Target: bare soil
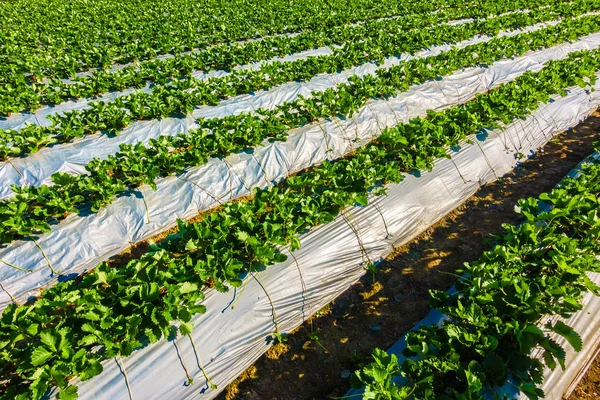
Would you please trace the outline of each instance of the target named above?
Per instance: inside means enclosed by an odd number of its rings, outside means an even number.
[[[600,352],[596,359],[592,363],[588,370],[575,389],[568,398],[568,400],[595,400],[600,399]]]
[[[334,301],[289,335],[287,342],[273,347],[221,393],[219,400],[279,400],[324,399],[343,396],[349,388],[349,375],[368,360],[374,347],[388,348],[428,312],[429,289],[448,289],[456,279],[452,274],[465,262],[475,260],[490,246],[489,235],[501,231],[501,223],[519,223],[520,217],[512,211],[518,199],[537,195],[549,190],[585,157],[594,151],[592,143],[597,140],[600,127],[600,113],[597,113],[572,130],[561,135],[535,156],[497,182],[484,186],[464,204],[410,243],[399,247],[379,266],[375,276],[368,274]],[[599,399],[600,363],[598,359],[577,390],[571,399]]]

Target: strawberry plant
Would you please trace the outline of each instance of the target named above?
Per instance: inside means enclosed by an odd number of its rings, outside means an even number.
[[[373,352],[374,362],[356,372],[356,386],[365,385],[364,399],[484,399],[484,393],[510,383],[531,399],[543,399],[544,393],[539,387],[543,380],[544,365],[552,369],[565,367],[565,350],[550,334],[559,334],[577,351],[581,351],[583,345],[579,334],[561,320],[540,324],[541,317],[552,316],[569,317],[582,308],[582,295],[588,291],[600,296],[600,287],[588,278],[588,272],[600,272],[600,200],[600,162],[591,158],[581,169],[579,176],[567,178],[551,192],[519,201],[516,211],[523,216],[524,222],[517,226],[505,225],[503,233],[496,236],[497,245],[460,271],[463,276],[456,284],[456,293],[431,290],[431,306],[443,312],[448,318],[440,325],[422,326],[406,335],[405,359],[399,364],[397,359],[380,350]],[[543,355],[541,360],[531,355],[532,349],[542,349]],[[400,375],[409,382],[400,387],[395,383]]]
[[[0,110],[4,109],[4,114],[24,109],[31,110],[42,104],[59,103],[65,100],[92,97],[111,90],[122,90],[128,87],[142,87],[147,81],[162,85],[180,76],[187,76],[193,71],[208,71],[212,69],[230,69],[236,65],[250,63],[327,45],[344,44],[382,35],[397,35],[409,29],[417,28],[421,30],[427,26],[442,23],[448,20],[482,16],[482,9],[472,7],[467,4],[461,4],[437,13],[419,14],[411,14],[397,18],[381,20],[369,20],[357,25],[336,25],[320,30],[310,30],[301,32],[296,36],[275,36],[238,44],[222,44],[196,52],[178,55],[168,59],[151,59],[114,71],[98,70],[89,75],[71,77],[70,83],[53,77],[44,82],[37,82],[34,87],[24,76],[19,82],[15,79],[5,86],[0,88]],[[596,7],[594,3],[586,0],[573,3],[557,3],[550,1],[551,9],[540,10],[550,18],[567,17],[575,14],[578,10]],[[496,12],[505,12],[517,10],[523,7],[522,2],[503,3],[501,11],[497,7],[491,8]],[[537,1],[540,6],[549,2],[545,1]],[[527,6],[535,9],[529,1]]]
[[[280,246],[288,246],[292,252],[300,247],[298,234],[318,225],[329,223],[347,206],[368,204],[368,195],[384,195],[386,184],[401,182],[404,173],[421,168],[431,168],[436,157],[444,157],[448,149],[481,129],[498,126],[501,121],[527,115],[539,107],[539,99],[564,90],[581,77],[592,79],[600,68],[600,51],[583,51],[569,55],[567,59],[550,62],[539,72],[526,74],[471,101],[383,131],[380,137],[347,157],[311,168],[265,190],[256,190],[248,201],[226,204],[197,222],[178,221],[179,232],[153,245],[147,253],[118,268],[104,262],[78,278],[55,284],[34,301],[7,306],[0,318],[0,368],[2,379],[0,394],[1,398],[40,399],[52,385],[59,388],[61,397],[67,398],[76,396],[76,389],[70,382],[71,378],[89,379],[102,371],[101,360],[114,357],[126,357],[147,341],[155,342],[169,335],[175,324],[181,335],[189,335],[193,329],[192,317],[204,311],[202,290],[208,287],[223,291],[240,286],[244,275],[285,260]],[[549,253],[557,263],[558,270],[550,263],[538,263],[533,272],[547,268],[557,271],[560,282],[586,266],[591,255],[571,246],[579,237],[559,237],[559,241],[543,242],[561,251],[553,254],[530,246],[526,249],[533,256]],[[537,292],[512,286],[513,270],[507,269],[504,282],[511,295],[505,299],[522,307],[530,303],[529,293],[543,293],[535,310],[558,310],[566,314],[576,307],[572,302],[552,301],[552,296],[557,296],[552,279],[539,282]],[[489,354],[489,361],[461,367],[460,382],[467,382],[471,388],[481,387],[482,368],[499,368],[496,358]],[[572,207],[582,204],[578,227],[599,226],[598,217],[587,209],[598,204],[595,196],[582,195]],[[543,341],[529,325],[518,325],[512,332],[525,335],[521,341],[526,349],[529,343],[547,345],[551,356],[560,361],[560,355],[552,343]],[[485,294],[475,303],[464,302],[458,311],[479,328],[485,305]],[[472,333],[472,329],[467,331],[469,340],[482,339],[470,347],[482,352],[493,351],[494,343]],[[561,324],[546,328],[563,333],[575,344],[577,337]],[[439,294],[436,298],[443,310],[448,310],[455,300]],[[398,394],[407,393],[402,389],[392,389],[386,377],[379,383]],[[504,263],[515,258],[511,256],[502,260],[497,269],[503,273]],[[525,374],[535,370],[535,365],[525,363]],[[585,243],[597,247],[597,237],[591,237]],[[389,376],[397,373],[393,366],[384,369]],[[572,264],[573,256],[584,257],[580,264]],[[386,366],[392,362],[381,356],[379,363]],[[481,290],[494,289],[494,285],[486,283]],[[522,239],[538,231],[524,231]],[[547,292],[542,286],[542,282],[551,282]],[[510,255],[511,247],[498,254]],[[583,274],[579,273],[580,282],[587,284]],[[549,212],[548,219],[562,217]],[[462,326],[458,326],[457,335],[462,338]],[[532,228],[543,229],[535,220]],[[522,204],[525,216],[530,209]],[[598,177],[589,180],[597,186]],[[565,207],[559,198],[555,204]],[[417,335],[414,350],[419,349]],[[548,195],[550,200],[559,195]],[[421,395],[420,387],[414,394]]]
[[[486,43],[480,43],[425,59],[416,58],[386,70],[379,70],[376,76],[353,77],[345,84],[281,105],[273,110],[261,109],[251,114],[245,113],[220,119],[210,119],[199,121],[200,128],[174,137],[161,137],[151,140],[148,144],[122,145],[120,151],[104,160],[94,159],[85,167],[89,174],[74,176],[63,173],[53,174],[53,186],[14,188],[16,195],[0,202],[0,220],[11,222],[0,228],[0,242],[7,243],[25,236],[49,231],[51,224],[85,203],[90,203],[93,212],[113,202],[115,195],[144,184],[154,187],[157,178],[183,172],[187,167],[202,165],[211,157],[228,155],[262,143],[263,139],[284,140],[289,129],[313,122],[318,119],[338,115],[350,116],[370,98],[391,96],[408,89],[410,84],[424,82],[466,67],[490,63],[503,58],[522,54],[532,45],[549,46],[567,39],[573,35],[582,35],[600,27],[600,16],[594,15],[564,22],[542,30],[509,37],[498,38]],[[580,74],[587,71],[578,71],[571,79],[560,82],[569,85],[582,84]],[[547,101],[548,93],[554,93],[550,85],[546,91],[535,91],[539,96],[531,101]],[[23,209],[19,219],[13,221],[15,202]],[[493,109],[487,109],[493,115],[500,115]],[[478,59],[472,59],[473,52],[478,54]],[[453,127],[452,121],[448,121],[448,126]],[[517,113],[504,122],[510,121]]]
[[[257,70],[236,70],[224,77],[205,80],[188,77],[155,87],[151,93],[137,92],[117,98],[110,102],[90,102],[91,109],[77,110],[53,116],[51,126],[29,125],[19,130],[0,130],[0,159],[28,154],[39,149],[40,145],[30,143],[29,137],[47,137],[47,143],[62,143],[100,131],[115,135],[135,120],[152,119],[189,113],[198,105],[217,105],[222,99],[261,89],[267,89],[294,80],[306,80],[326,71],[331,73],[367,62],[382,62],[384,56],[391,56],[403,53],[411,53],[432,45],[450,43],[471,38],[476,34],[496,35],[502,28],[520,28],[537,22],[555,19],[558,15],[573,12],[577,15],[596,8],[595,2],[583,3],[569,12],[562,10],[560,14],[547,8],[525,13],[510,14],[469,24],[455,25],[442,25],[416,32],[400,32],[390,37],[389,31],[376,30],[376,35],[347,43],[329,56],[310,57],[292,62],[268,62]],[[588,33],[595,31],[595,24],[589,25],[592,20],[577,20]],[[550,36],[538,38],[539,46],[549,43],[558,43]]]
[[[175,54],[205,48],[211,45],[305,30],[319,31],[334,26],[346,25],[360,21],[405,14],[427,14],[446,4],[456,5],[463,2],[443,1],[437,5],[415,1],[384,0],[376,4],[366,0],[335,1],[321,2],[310,0],[297,4],[279,0],[253,1],[233,0],[224,4],[215,0],[191,1],[187,0],[147,1],[133,0],[123,4],[104,0],[72,0],[66,3],[54,0],[47,0],[34,3],[18,0],[6,5],[0,18],[2,50],[0,54],[0,83],[26,82],[39,83],[45,78],[71,77],[77,72],[96,68],[107,69],[113,64],[120,64],[154,58],[158,55]]]

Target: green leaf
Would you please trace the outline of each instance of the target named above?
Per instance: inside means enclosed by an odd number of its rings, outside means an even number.
[[[186,243],[185,248],[186,251],[190,251],[197,250],[198,248],[192,239],[191,239]]]
[[[527,332],[533,334],[540,337],[544,337],[545,336],[544,333],[537,325],[533,324],[530,324],[522,331]]]
[[[553,326],[549,323],[545,326],[550,330],[560,335],[568,341],[577,353],[582,350],[583,344],[582,340],[579,334],[572,329],[572,328],[561,321],[557,321]]]
[[[185,336],[191,334],[193,331],[193,323],[191,322],[182,322],[179,328],[181,334]]]
[[[74,400],[78,398],[78,395],[77,390],[78,390],[77,386],[71,385],[66,388],[59,391],[58,398],[61,400]]]
[[[193,283],[187,282],[185,282],[179,286],[179,291],[181,294],[185,294],[189,293],[196,292],[199,290],[198,287],[198,285]]]
[[[57,349],[56,345],[58,341],[59,337],[52,332],[53,331],[46,330],[41,332],[40,333],[41,342],[43,343],[51,349],[55,351],[57,351]]]
[[[290,238],[290,251],[292,252],[300,248],[301,246],[301,244],[299,238],[294,235],[293,234]]]
[[[39,326],[39,324],[32,324],[28,326],[26,331],[27,331],[28,334],[32,335],[32,336],[37,334]]]
[[[101,271],[100,271],[96,273],[97,278],[94,284],[98,285],[101,284],[108,284],[107,278],[107,274],[105,272]]]
[[[501,386],[505,381],[508,375],[506,366],[502,358],[496,354],[492,354],[484,359],[483,363],[483,367],[486,374],[486,378],[490,381],[495,383],[496,385]]]
[[[241,241],[246,242],[249,238],[250,237],[248,233],[241,231],[237,231],[236,234],[237,238]]]
[[[521,352],[525,354],[527,354],[534,348],[536,344],[535,337],[534,335],[526,332],[521,332],[517,337],[517,339],[519,343]]]
[[[85,370],[81,373],[80,377],[82,381],[88,380],[95,376],[100,374],[103,370],[103,368],[100,362],[96,360],[90,360],[86,365],[86,366]]]
[[[366,194],[360,194],[362,195],[357,195],[355,199],[357,204],[363,206],[369,205],[368,204],[368,198]]]
[[[548,367],[552,370],[554,370],[556,367],[556,362],[551,352],[549,351],[544,351],[543,356],[545,362]]]
[[[42,368],[38,368],[32,377],[33,381],[29,387],[29,389],[32,393],[34,399],[40,399],[45,394],[48,389],[49,385],[49,377],[46,371]]]
[[[37,346],[33,351],[31,357],[31,363],[35,366],[37,366],[43,364],[52,358],[54,355],[53,353],[43,346]]]
[[[88,334],[90,335],[86,335],[79,341],[79,345],[84,346],[88,346],[93,345],[97,343],[99,343],[99,338],[96,336],[92,334]]]
[[[91,311],[89,311],[82,315],[85,319],[93,321],[97,321],[101,319],[100,315],[99,315],[93,311],[89,310]]]
[[[531,400],[538,400],[543,398],[544,397],[544,393],[541,389],[537,388],[535,384],[531,382],[522,382],[518,387],[518,389],[522,392]]]
[[[372,375],[375,381],[378,382],[385,382],[388,376],[388,372],[385,368],[378,366],[373,366],[372,370]]]

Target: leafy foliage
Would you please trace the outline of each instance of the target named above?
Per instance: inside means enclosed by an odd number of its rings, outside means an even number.
[[[444,1],[434,4],[412,1],[383,0],[375,4],[367,0],[335,1],[305,1],[298,3],[275,0],[233,0],[226,3],[215,0],[190,1],[186,0],[131,0],[123,3],[103,0],[73,0],[66,2],[51,0],[33,2],[18,0],[6,4],[0,17],[0,25],[7,28],[2,30],[0,40],[4,45],[0,54],[0,83],[19,83],[22,76],[31,82],[36,82],[43,78],[72,77],[75,72],[96,68],[109,68],[113,64],[120,64],[154,58],[158,55],[175,54],[206,48],[214,44],[308,30],[323,30],[329,27],[345,25],[367,19],[376,19],[402,14],[424,14],[441,7],[463,3],[459,1]]]
[[[250,201],[227,204],[195,223],[179,221],[179,233],[153,246],[149,252],[119,268],[103,263],[79,278],[57,284],[32,303],[8,306],[0,319],[0,373],[2,377],[1,398],[39,398],[52,386],[57,386],[67,396],[75,396],[68,380],[76,376],[86,380],[102,371],[100,360],[120,355],[124,357],[147,341],[154,342],[169,335],[175,323],[181,334],[189,334],[193,330],[192,317],[205,311],[203,289],[209,287],[224,291],[242,284],[241,277],[245,274],[285,260],[280,246],[288,246],[292,252],[301,246],[297,234],[319,225],[331,222],[345,206],[368,203],[367,194],[383,195],[386,183],[402,181],[404,172],[431,168],[436,158],[445,156],[449,146],[456,146],[470,134],[528,114],[552,93],[560,92],[582,77],[592,78],[600,63],[600,52],[582,51],[563,60],[550,62],[539,72],[526,74],[467,103],[385,130],[380,137],[346,158],[325,163],[289,178],[278,185],[264,190],[256,190]],[[460,343],[472,350],[486,355],[501,342],[490,335],[487,339],[475,329],[488,322],[484,313],[489,306],[484,295],[477,303],[457,298],[456,320],[463,318],[471,324],[467,327],[455,322],[436,346],[425,340],[427,332],[418,332],[409,342],[413,352],[435,352],[441,344]],[[521,334],[517,343],[526,349],[539,343],[545,344],[551,357],[561,362],[560,348],[550,341],[543,342],[532,326],[536,319],[532,313],[530,324],[514,326],[514,334]],[[574,275],[570,268],[582,268],[589,257],[570,245],[572,238],[562,238],[552,243],[562,251],[550,255],[567,258],[560,274]],[[486,371],[503,371],[494,356],[481,364],[462,366],[460,380],[473,388],[479,388]],[[514,277],[506,272],[506,289],[512,292],[505,300],[519,304],[530,304],[532,287],[512,286]],[[446,369],[459,364],[455,354],[449,352],[443,363],[429,365],[425,367]],[[576,308],[572,303],[543,301],[537,307],[561,307],[565,314]],[[523,376],[531,373],[532,366],[515,358],[510,372],[522,371]],[[563,333],[575,344],[577,338],[563,326],[553,324],[553,329]],[[416,393],[433,391],[433,382],[425,380]],[[374,372],[383,384],[396,372],[386,367],[387,375]],[[560,296],[554,284],[548,288],[547,296]],[[436,298],[443,310],[448,300],[440,293]],[[598,218],[588,212],[585,217],[587,223],[597,223]],[[571,254],[584,255],[580,264],[571,262]],[[509,309],[502,302],[493,307]],[[500,255],[517,250],[509,248]],[[566,294],[572,294],[570,287],[566,287]],[[397,390],[398,397],[406,391]],[[529,210],[523,205],[524,214]]]
[[[525,8],[534,9],[544,5],[561,6],[563,15],[568,15],[574,4],[561,5],[559,0],[521,0],[514,2],[487,2],[478,8],[460,1],[448,1],[437,3],[383,1],[374,6],[363,0],[354,0],[350,2],[329,1],[324,7],[336,10],[331,15],[324,10],[311,14],[315,7],[323,7],[317,2],[303,2],[302,7],[276,0],[261,3],[260,13],[247,7],[236,8],[237,1],[229,2],[225,8],[221,4],[206,15],[202,5],[179,0],[154,4],[145,2],[142,7],[147,13],[139,17],[139,2],[133,2],[126,7],[113,8],[100,0],[94,3],[73,1],[68,3],[75,9],[85,7],[83,15],[92,17],[82,25],[71,19],[58,23],[66,15],[76,15],[74,9],[61,15],[56,4],[52,19],[45,13],[44,20],[25,32],[20,32],[21,15],[10,15],[19,12],[31,13],[22,8],[37,8],[19,2],[6,12],[12,17],[6,24],[16,29],[7,31],[5,54],[0,54],[0,82],[5,83],[0,88],[0,115],[26,109],[31,110],[40,104],[59,103],[67,99],[95,96],[110,90],[121,90],[127,87],[141,87],[146,82],[164,83],[180,76],[187,76],[192,70],[230,69],[236,65],[263,60],[325,45],[340,44],[382,34],[397,35],[412,27],[423,28],[430,24],[463,18],[480,18]],[[279,35],[264,37],[260,40],[232,44],[230,40],[257,36],[262,27],[262,34],[301,31],[296,35]],[[205,26],[214,26],[214,21],[207,25],[206,20],[221,19],[228,21],[218,29],[207,32]],[[122,63],[139,59],[148,59],[116,70],[111,69],[111,62]],[[278,3],[278,13],[269,20],[264,11],[268,9],[270,3]],[[95,24],[101,33],[90,38],[81,30]],[[155,54],[174,53],[175,57],[164,59],[152,59]],[[184,18],[189,26],[172,26],[176,18]],[[89,75],[75,75],[76,72],[101,66]],[[253,27],[248,27],[248,21],[242,18],[252,12]],[[103,18],[105,13],[118,13],[115,20]],[[203,21],[191,29],[195,19]],[[197,48],[202,49],[191,53],[180,53]],[[227,13],[231,10],[235,10],[234,19]],[[66,53],[61,44],[71,46]],[[71,77],[70,81],[62,81],[60,77]],[[235,35],[227,37],[227,32],[236,31]],[[359,18],[361,24],[349,25]],[[285,11],[293,13],[290,21]],[[283,14],[286,26],[281,26]],[[223,42],[212,47],[208,44]],[[41,57],[39,47],[44,49]]]
[[[413,59],[386,70],[380,70],[376,76],[352,77],[350,82],[322,92],[315,92],[309,97],[286,103],[273,110],[261,109],[254,113],[245,113],[218,119],[199,120],[200,128],[174,137],[163,136],[153,140],[149,144],[121,145],[121,151],[104,160],[94,159],[86,167],[88,174],[73,176],[62,172],[52,175],[53,185],[36,187],[12,187],[15,194],[12,198],[0,201],[0,220],[7,222],[0,228],[0,243],[7,243],[25,236],[49,231],[51,223],[75,211],[84,203],[90,203],[93,212],[111,203],[117,194],[144,184],[152,186],[157,178],[179,173],[191,166],[203,165],[211,156],[223,156],[241,151],[248,147],[260,145],[264,139],[284,140],[290,128],[313,122],[319,119],[336,115],[352,116],[369,98],[390,96],[409,88],[411,84],[423,82],[469,66],[487,64],[499,59],[522,54],[528,49],[548,46],[600,29],[600,16],[594,15],[564,22],[535,32],[500,38],[443,53],[424,59]],[[588,63],[590,70],[580,69],[570,77],[559,76],[557,83],[565,87],[585,83],[582,78],[594,79],[593,73],[599,61],[595,51]],[[553,85],[545,91],[536,91],[538,96],[529,102],[546,101],[548,94],[555,93]],[[499,120],[507,122],[512,119],[499,114]],[[502,110],[485,110],[493,116]],[[508,107],[530,107],[530,103]],[[493,24],[491,29],[497,30],[500,26]],[[446,125],[452,127],[451,119]],[[521,17],[530,22],[529,17]],[[473,58],[475,52],[479,57]]]
[[[15,77],[4,77],[11,83],[0,87],[0,110],[4,109],[4,114],[19,111],[19,104],[26,109],[31,110],[41,104],[56,103],[73,98],[92,97],[110,90],[122,90],[128,87],[141,87],[148,82],[163,84],[175,79],[187,76],[193,71],[202,71],[207,72],[213,69],[229,70],[237,65],[260,61],[327,45],[340,44],[379,34],[380,29],[390,33],[417,27],[423,27],[445,21],[449,18],[463,18],[480,14],[480,9],[461,5],[433,14],[411,14],[396,18],[368,20],[355,25],[333,25],[302,31],[295,35],[280,35],[264,37],[259,40],[248,41],[240,43],[224,43],[189,53],[178,54],[174,57],[163,59],[150,59],[115,70],[105,69],[93,71],[91,75],[74,75],[68,82],[54,77],[40,82],[39,72],[29,77],[23,76],[20,80]],[[30,85],[33,80],[36,85]]]
[[[449,317],[442,325],[424,326],[406,335],[407,346],[403,354],[406,358],[399,366],[397,360],[382,357],[382,350],[376,350],[373,354],[375,361],[356,373],[366,387],[364,398],[407,399],[411,393],[414,399],[483,399],[484,390],[503,386],[509,380],[531,399],[543,398],[544,394],[538,386],[542,383],[544,364],[552,369],[565,366],[565,351],[548,333],[553,332],[561,336],[577,351],[582,350],[582,339],[572,328],[560,320],[547,323],[543,329],[538,326],[541,318],[547,316],[568,317],[582,308],[581,301],[583,293],[590,291],[598,295],[600,289],[587,276],[587,272],[600,272],[600,199],[600,161],[591,160],[582,167],[580,176],[566,178],[557,188],[538,197],[520,200],[517,210],[526,220],[518,226],[504,225],[504,234],[497,236],[498,244],[475,262],[466,264],[462,272],[463,278],[456,283],[456,293],[432,291],[431,305]],[[408,386],[400,388],[393,384],[394,377],[372,375],[372,369],[384,369],[409,380]],[[532,349],[542,349],[543,362],[531,355]],[[550,205],[550,210],[540,205],[540,200]]]
[[[277,61],[266,63],[257,70],[234,70],[227,76],[205,80],[188,76],[155,86],[150,93],[138,91],[109,102],[99,101],[89,103],[91,108],[71,111],[49,117],[52,123],[48,126],[28,125],[18,130],[0,130],[0,159],[28,154],[54,143],[62,143],[100,131],[115,135],[136,120],[148,120],[189,113],[198,105],[215,105],[223,99],[241,94],[270,88],[294,80],[309,80],[317,74],[327,72],[331,73],[368,62],[382,63],[386,57],[404,53],[413,53],[427,47],[469,39],[478,34],[496,35],[503,28],[521,28],[537,22],[552,20],[560,16],[567,17],[598,9],[596,0],[578,0],[574,3],[561,4],[524,13],[515,13],[459,25],[440,25],[419,30],[406,31],[387,21],[372,31],[372,35],[359,35],[333,51],[332,55],[311,57],[290,62]],[[59,102],[61,89],[48,89],[54,99],[43,101],[44,85],[36,84],[27,87],[35,87],[33,95],[25,95],[33,101],[27,108],[35,107],[36,102]],[[589,33],[597,30],[598,20],[587,18],[572,25],[583,25],[577,29]],[[546,32],[546,36],[538,40],[540,46],[561,43]],[[15,101],[17,90],[8,85],[8,100]],[[511,7],[521,3],[504,2]],[[572,30],[568,39],[578,36]],[[71,94],[72,85],[65,91]],[[133,75],[139,76],[136,70]]]

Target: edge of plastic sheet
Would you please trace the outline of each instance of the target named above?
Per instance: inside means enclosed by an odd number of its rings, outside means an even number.
[[[277,323],[280,332],[289,332],[343,292],[363,275],[367,261],[378,261],[392,250],[395,244],[409,241],[466,200],[483,184],[493,181],[512,169],[518,162],[515,157],[517,152],[531,154],[550,140],[554,135],[576,125],[596,109],[600,99],[585,90],[577,88],[543,106],[527,119],[517,121],[500,130],[484,131],[473,137],[474,144],[463,143],[457,151],[451,152],[452,158],[437,160],[431,172],[407,176],[403,182],[389,186],[388,195],[374,198],[367,207],[350,207],[331,223],[317,228],[300,236],[302,247],[284,262],[249,275],[240,289],[225,293],[208,291],[205,303],[208,313],[194,317],[195,328],[192,334],[198,350],[196,355],[188,338],[158,342],[136,351],[123,361],[134,397],[146,398],[212,399],[271,346]],[[104,361],[104,373],[88,381],[78,382],[81,399],[126,398],[127,387],[121,371],[122,365],[113,360]],[[200,358],[204,364],[204,371],[220,389],[212,390],[206,384],[200,366]],[[196,383],[185,387],[187,380],[183,363]]]

